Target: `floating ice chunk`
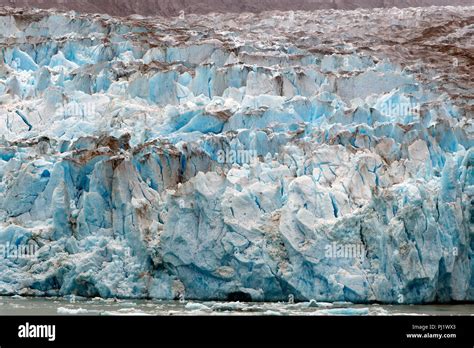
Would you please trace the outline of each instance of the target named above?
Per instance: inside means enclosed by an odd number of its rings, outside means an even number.
[[[328,309],[318,310],[316,313],[319,315],[330,315],[351,316],[364,316],[369,315],[369,308],[331,308],[333,309]]]
[[[81,308],[70,308],[60,307],[57,309],[57,313],[61,315],[82,315],[90,313],[89,310]]]
[[[203,304],[194,302],[189,302],[185,305],[185,309],[187,310],[194,311],[202,311],[206,312],[211,311],[211,308]]]

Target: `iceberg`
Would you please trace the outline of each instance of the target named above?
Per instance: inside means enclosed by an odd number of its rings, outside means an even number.
[[[331,10],[266,13],[190,15],[183,18],[94,16],[53,10],[0,9],[0,132],[0,244],[33,247],[31,255],[0,255],[0,295],[178,299],[238,301],[295,301],[371,303],[426,303],[474,300],[474,126],[471,71],[445,63],[451,55],[427,65],[426,54],[457,54],[421,51],[416,47],[426,41],[462,46],[472,29],[466,19],[474,15],[474,6],[371,10],[339,11]],[[323,314],[366,314],[366,308],[348,310],[324,309]],[[452,30],[422,37],[430,26],[452,26]],[[403,53],[396,53],[384,33],[390,31],[399,42]],[[189,309],[208,310],[202,305],[189,303]],[[407,39],[402,29],[420,37]],[[467,58],[457,57],[469,67]]]

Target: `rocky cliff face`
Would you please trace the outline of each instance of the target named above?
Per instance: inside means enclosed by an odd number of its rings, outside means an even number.
[[[471,0],[261,0],[257,1],[251,0],[144,0],[137,1],[121,0],[102,0],[98,1],[92,0],[0,0],[0,5],[22,8],[27,7],[36,7],[45,9],[54,8],[65,10],[73,10],[85,13],[105,13],[118,16],[126,16],[134,14],[150,16],[156,15],[165,16],[178,16],[180,12],[204,14],[214,12],[259,12],[277,10],[285,11],[290,10],[305,10],[309,11],[323,9],[345,9],[368,8],[389,8],[393,7],[404,8],[409,7],[450,5],[455,6],[464,5],[462,6],[472,5]]]
[[[118,18],[46,11],[4,10],[1,15],[0,116],[0,234],[0,293],[6,295],[74,295],[107,297],[282,300],[291,295],[300,300],[415,303],[474,300],[473,222],[474,158],[473,146],[472,55],[473,7],[433,7],[428,9],[333,11],[284,13],[188,15],[174,18]],[[21,247],[35,252],[19,256]]]

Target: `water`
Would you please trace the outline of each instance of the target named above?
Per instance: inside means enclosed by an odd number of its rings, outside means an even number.
[[[0,315],[158,315],[162,316],[173,315],[368,315],[372,316],[383,315],[474,315],[474,304],[446,305],[356,305],[348,303],[337,303],[336,304],[309,302],[293,304],[289,303],[254,303],[230,302],[166,301],[97,299],[53,298],[0,297]]]

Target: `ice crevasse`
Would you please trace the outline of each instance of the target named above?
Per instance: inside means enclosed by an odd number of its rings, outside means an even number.
[[[368,54],[343,40],[330,51],[316,49],[321,42],[315,33],[295,40],[287,21],[312,20],[314,13],[299,12],[296,19],[287,14],[244,15],[239,22],[228,15],[193,16],[172,19],[133,17],[122,19],[101,15],[3,9],[0,20],[0,245],[10,246],[0,258],[0,295],[67,296],[175,299],[182,295],[189,299],[281,301],[292,295],[298,300],[404,303],[468,301],[474,300],[473,215],[474,167],[472,104],[467,93],[462,104],[436,89],[435,82],[420,80],[415,73],[387,59]],[[35,252],[27,258],[7,255],[11,247],[34,246]],[[358,12],[320,11],[320,18],[354,17]],[[322,20],[314,30],[330,36],[330,24]],[[472,14],[473,7],[461,9],[459,16]],[[441,8],[419,10],[424,17]],[[385,17],[374,9],[373,20]]]

